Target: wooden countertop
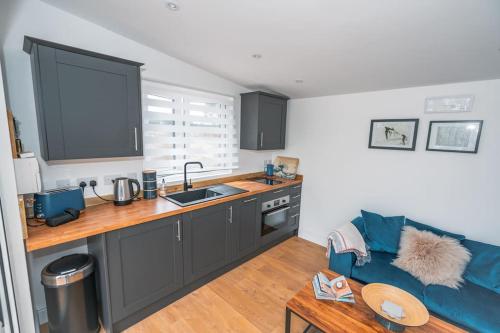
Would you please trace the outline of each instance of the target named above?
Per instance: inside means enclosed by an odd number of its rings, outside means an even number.
[[[234,200],[292,185],[302,183],[302,176],[298,175],[295,180],[283,180],[282,184],[272,186],[250,181],[247,177],[255,177],[255,174],[237,176],[240,180],[225,182],[223,177],[219,182],[211,179],[210,184],[224,184],[247,190],[247,192],[185,207],[181,207],[163,198],[136,201],[126,206],[119,206],[109,203],[88,207],[81,214],[77,220],[55,227],[50,227],[44,224],[36,227],[28,226],[28,237],[25,244],[27,252],[33,251],[115,230],[159,219]],[[202,187],[211,185],[207,182],[193,183],[194,187]],[[236,178],[230,176],[231,180]]]

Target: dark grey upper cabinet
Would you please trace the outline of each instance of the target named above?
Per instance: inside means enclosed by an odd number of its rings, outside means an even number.
[[[241,114],[240,147],[242,149],[262,150],[285,149],[286,119],[287,103],[288,97],[270,94],[263,92],[241,93]]]
[[[221,205],[212,206],[183,214],[183,245],[184,267],[184,283],[187,284],[196,280],[224,266],[230,262],[232,258],[231,240],[231,225],[233,222],[234,207],[230,204],[219,204]]]
[[[106,244],[108,256],[109,283],[111,302],[111,309],[113,322],[118,321],[183,287],[182,234],[182,224],[180,216],[175,216],[106,233]]]
[[[56,160],[142,156],[142,122],[140,80],[140,68],[142,64],[28,37],[25,37],[24,50],[31,55],[32,70],[34,86],[41,154],[45,160]]]

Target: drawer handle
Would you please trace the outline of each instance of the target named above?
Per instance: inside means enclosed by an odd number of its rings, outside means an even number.
[[[301,197],[300,193],[299,195],[294,196],[292,197],[293,199]]]
[[[301,188],[302,185],[296,185],[298,186],[294,186],[293,189],[297,189]]]
[[[285,207],[281,209],[279,209],[277,210],[269,213],[265,213],[266,216],[271,216],[276,214],[281,213],[290,209],[290,207]]]
[[[283,192],[283,190],[278,190],[276,191],[272,192],[275,194]]]
[[[180,225],[180,221],[178,218],[177,223],[177,237],[178,241],[181,241],[181,234]]]
[[[290,217],[295,218],[301,214],[296,214]]]
[[[299,204],[292,206],[292,208],[295,208],[300,207],[300,204]]]
[[[251,202],[256,200],[258,198],[252,198],[250,199],[245,200],[242,202],[246,203]]]

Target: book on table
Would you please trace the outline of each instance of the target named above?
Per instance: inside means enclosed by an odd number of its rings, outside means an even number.
[[[341,302],[355,303],[354,296],[344,276],[340,276],[334,279],[330,280],[322,273],[320,272],[313,277],[312,283],[315,295],[317,299],[324,300],[340,301]]]

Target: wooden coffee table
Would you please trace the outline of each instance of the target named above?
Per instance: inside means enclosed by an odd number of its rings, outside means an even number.
[[[352,289],[356,303],[354,304],[339,302],[316,300],[311,282],[309,282],[286,303],[286,313],[285,332],[290,333],[291,315],[293,313],[320,330],[324,332],[390,332],[375,319],[375,314],[363,300],[361,294],[362,284],[351,279],[347,279],[350,287]],[[427,324],[419,327],[407,327],[405,332],[427,333],[432,332],[467,332],[455,326],[431,315]],[[330,280],[340,275],[326,269],[322,271]]]

